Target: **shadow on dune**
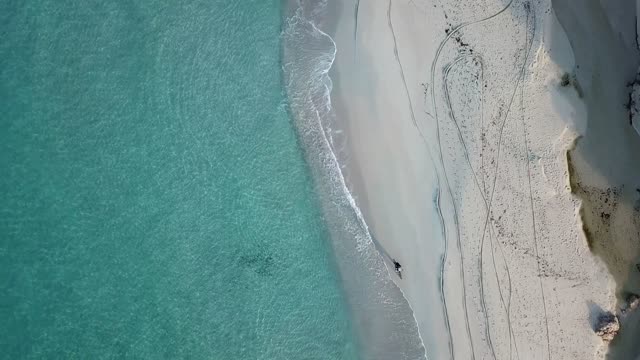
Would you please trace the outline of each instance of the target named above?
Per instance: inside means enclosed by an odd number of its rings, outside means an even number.
[[[626,0],[612,0],[605,3],[597,0],[552,0],[553,8],[559,21],[566,33],[575,57],[576,67],[574,71],[575,77],[580,86],[587,111],[586,126],[574,149],[567,154],[572,192],[582,200],[581,214],[583,222],[583,229],[590,249],[603,260],[617,284],[616,294],[621,303],[629,293],[640,293],[640,270],[636,266],[640,261],[640,160],[640,138],[629,123],[629,109],[625,105],[629,98],[629,84],[635,79],[640,59],[636,42],[636,2]],[[611,345],[607,358],[611,360],[635,358],[640,352],[640,345],[637,341],[638,331],[638,313],[622,320],[622,331]]]

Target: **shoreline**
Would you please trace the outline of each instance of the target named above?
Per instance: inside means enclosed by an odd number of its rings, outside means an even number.
[[[423,157],[426,150],[420,138],[416,137],[411,124],[405,122],[386,135],[411,134],[409,147],[414,153],[407,153],[405,149],[397,148],[405,153],[395,156],[387,154],[394,151],[392,143],[380,141],[376,144],[368,143],[369,138],[377,140],[375,131],[372,127],[385,124],[370,124],[354,123],[367,117],[351,117],[347,114],[354,103],[366,102],[375,97],[365,91],[370,88],[369,79],[359,77],[357,73],[345,74],[340,70],[347,64],[349,73],[354,69],[349,66],[362,59],[366,49],[354,43],[357,39],[363,40],[364,35],[358,34],[368,22],[360,21],[357,29],[355,11],[357,1],[342,1],[342,16],[338,22],[334,36],[339,50],[331,75],[334,82],[332,98],[340,129],[345,135],[346,156],[341,162],[349,187],[369,226],[377,248],[383,256],[389,273],[411,305],[423,343],[430,359],[444,357],[432,352],[441,344],[445,344],[445,354],[448,341],[438,326],[425,326],[429,322],[438,322],[444,328],[444,319],[435,320],[441,315],[441,309],[437,277],[422,278],[421,273],[436,274],[439,270],[441,246],[438,242],[410,242],[392,241],[398,231],[403,237],[410,238],[410,233],[420,232],[428,234],[428,238],[437,239],[440,231],[437,216],[432,207],[434,195],[432,189],[426,188],[419,191],[424,203],[420,205],[409,199],[416,194],[417,184],[400,191],[393,180],[381,184],[370,183],[367,178],[384,182],[386,174],[398,174],[406,179],[418,177],[423,181],[435,182],[435,176],[426,166],[417,166]],[[398,260],[403,266],[403,280],[398,279],[393,272],[392,258]],[[421,228],[413,226],[418,220],[418,215],[431,215],[431,222],[425,222]],[[357,18],[366,17],[367,5],[360,1]],[[381,200],[393,213],[380,214]],[[410,256],[414,249],[420,249],[420,257]],[[393,111],[403,112],[407,109],[400,109],[394,105]],[[357,109],[369,112],[366,104]],[[387,43],[390,39],[370,39]],[[412,270],[422,265],[424,270],[418,271]],[[403,167],[411,173],[404,175]],[[432,255],[431,260],[422,254]],[[414,211],[404,210],[410,206]],[[369,171],[373,171],[375,175],[371,177]],[[368,187],[370,191],[359,191]],[[373,192],[378,195],[369,197]],[[407,162],[412,158],[416,162]],[[412,286],[404,285],[413,282]],[[383,17],[387,9],[383,9]],[[354,148],[356,142],[361,143]]]
[[[359,342],[362,359],[384,359],[388,358],[407,359],[424,358],[424,348],[420,339],[410,306],[390,277],[381,253],[376,249],[370,236],[368,226],[364,220],[348,189],[337,158],[340,154],[337,138],[338,133],[333,131],[334,117],[330,92],[333,80],[327,75],[335,59],[332,54],[334,41],[326,32],[336,14],[334,9],[327,8],[324,4],[313,4],[303,1],[301,9],[291,13],[291,9],[297,9],[298,1],[289,1],[289,15],[283,34],[283,63],[291,114],[308,164],[315,182],[346,299],[349,304],[354,329]]]

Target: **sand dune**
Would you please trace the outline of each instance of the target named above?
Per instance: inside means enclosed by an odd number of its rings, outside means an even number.
[[[638,67],[638,53],[635,43],[635,5],[622,1],[556,1],[490,0],[473,2],[417,0],[342,0],[334,36],[338,50],[332,73],[335,87],[332,96],[338,121],[346,133],[345,177],[381,250],[403,263],[404,278],[395,280],[413,308],[429,359],[574,359],[603,358],[608,349],[592,330],[594,320],[600,312],[616,309],[616,295],[637,291],[638,275],[632,271],[638,255],[638,200],[640,138],[631,128],[624,103]],[[624,323],[619,341],[615,341],[610,357],[630,356],[633,334]]]

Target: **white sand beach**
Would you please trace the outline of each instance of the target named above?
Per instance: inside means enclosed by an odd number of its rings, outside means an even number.
[[[622,319],[620,334],[610,347],[593,332],[594,321],[605,311],[617,313],[625,294],[640,293],[640,274],[634,271],[640,252],[640,160],[640,138],[630,125],[627,99],[640,62],[636,40],[636,4],[630,1],[508,0],[461,1],[449,0],[340,0],[334,38],[338,51],[330,74],[334,82],[332,101],[339,132],[344,130],[343,174],[390,270],[394,258],[403,265],[403,279],[391,274],[413,309],[428,359],[601,359],[626,359],[639,353],[632,317]]]

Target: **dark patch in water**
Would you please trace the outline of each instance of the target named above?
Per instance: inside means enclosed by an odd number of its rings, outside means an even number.
[[[252,254],[248,255],[244,255],[240,256],[239,260],[239,264],[241,267],[249,269],[261,276],[270,276],[273,274],[275,266],[275,261],[272,255],[266,254]]]

